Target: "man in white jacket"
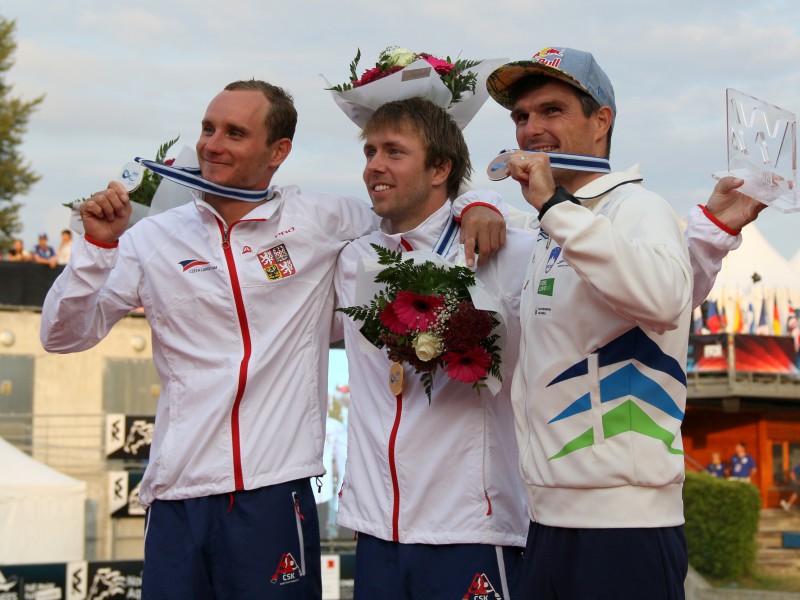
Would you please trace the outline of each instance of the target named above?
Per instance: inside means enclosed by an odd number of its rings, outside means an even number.
[[[429,400],[414,367],[406,364],[402,391],[398,395],[389,389],[389,372],[392,365],[384,350],[365,351],[359,341],[361,323],[344,318],[345,347],[348,355],[350,394],[347,466],[340,499],[338,523],[358,532],[354,597],[358,600],[423,598],[447,600],[454,598],[516,598],[526,526],[524,490],[518,471],[510,397],[510,381],[517,354],[519,334],[518,303],[525,263],[535,238],[518,230],[508,229],[506,242],[497,255],[477,269],[476,276],[497,298],[507,319],[502,370],[504,384],[495,397],[485,389],[480,395],[469,385],[437,373]],[[456,124],[445,111],[427,100],[413,98],[385,104],[375,111],[362,132],[366,162],[364,178],[375,212],[382,218],[380,229],[347,245],[340,255],[334,282],[340,306],[355,305],[356,271],[360,260],[376,257],[371,243],[399,252],[414,250],[434,251],[452,263],[458,256],[458,229],[450,214],[450,200],[471,171],[468,149]]]
[[[76,240],[70,263],[50,290],[43,308],[40,338],[47,351],[76,352],[95,346],[128,312],[142,305],[153,332],[153,358],[162,383],[150,459],[140,488],[140,500],[147,509],[143,595],[149,599],[273,598],[307,600],[321,597],[320,548],[317,515],[309,477],[322,474],[327,394],[325,384],[334,298],[332,281],[335,261],[345,242],[375,229],[377,222],[367,202],[270,184],[277,170],[290,153],[297,117],[291,96],[277,86],[256,80],[230,83],[207,107],[196,149],[204,183],[225,186],[224,193],[193,192],[194,201],[142,221],[127,231],[131,208],[126,190],[115,181],[80,207],[86,235]],[[252,189],[259,198],[252,202],[232,198]]]
[[[680,432],[686,401],[685,363],[692,306],[692,271],[678,219],[665,200],[643,188],[637,168],[606,174],[552,168],[547,152],[607,158],[616,111],[613,86],[591,54],[574,49],[550,47],[538,52],[531,60],[508,63],[491,74],[486,84],[494,99],[510,110],[520,149],[532,152],[517,152],[508,163],[510,173],[520,184],[524,198],[538,211],[540,233],[525,276],[521,300],[521,348],[512,390],[521,468],[527,489],[530,521],[522,586],[523,596],[540,599],[596,599],[683,598],[683,583],[688,565],[683,524],[682,485],[685,467]]]

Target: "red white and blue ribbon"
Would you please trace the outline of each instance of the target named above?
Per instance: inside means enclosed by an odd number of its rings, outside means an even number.
[[[255,203],[271,199],[275,193],[272,187],[262,190],[248,190],[224,186],[216,184],[203,178],[199,168],[187,167],[177,167],[163,164],[136,156],[136,161],[153,172],[169,180],[186,187],[215,195],[242,201]]]
[[[598,157],[563,153],[551,153],[545,152],[549,157],[551,167],[570,170],[608,174],[611,170],[608,159]],[[503,150],[498,156],[491,161],[487,169],[487,175],[490,180],[497,181],[504,179],[509,176],[507,169],[509,159],[516,152],[522,152],[518,150]]]

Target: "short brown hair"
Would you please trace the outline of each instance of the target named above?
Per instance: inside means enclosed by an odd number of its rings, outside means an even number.
[[[271,104],[265,120],[265,124],[267,131],[267,145],[280,139],[285,138],[292,140],[295,132],[297,121],[297,112],[294,105],[292,96],[287,90],[260,80],[251,79],[232,82],[225,86],[225,91],[257,91],[262,93]]]
[[[428,100],[418,97],[388,102],[377,109],[368,119],[359,137],[363,140],[371,133],[391,128],[407,128],[418,135],[426,151],[425,168],[436,166],[448,161],[452,164],[447,183],[447,193],[449,198],[454,199],[458,194],[459,188],[468,181],[472,171],[468,148],[461,131],[453,119],[445,110]]]

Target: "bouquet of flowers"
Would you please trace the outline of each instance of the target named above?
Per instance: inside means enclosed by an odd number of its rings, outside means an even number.
[[[448,55],[445,60],[424,52],[416,53],[406,48],[391,46],[382,51],[375,66],[367,70],[359,77],[356,70],[361,57],[360,49],[358,49],[356,56],[350,64],[350,82],[327,89],[341,92],[353,89],[381,79],[399,71],[418,60],[422,60],[428,63],[433,68],[452,95],[450,104],[459,102],[466,91],[474,93],[477,81],[476,73],[466,70],[479,64],[481,61],[458,59],[454,63]]]
[[[360,48],[350,66],[350,80],[344,84],[333,85],[326,81],[328,90],[332,93],[336,103],[356,125],[362,128],[373,111],[387,102],[419,96],[427,99],[447,110],[462,129],[466,126],[488,97],[485,82],[489,74],[497,67],[505,63],[507,59],[491,59],[477,60],[441,58],[426,52],[415,52],[409,49],[391,46],[381,52],[375,65],[359,75],[358,66],[361,56]]]
[[[403,260],[403,254],[372,244],[378,256],[378,264],[387,266],[375,276],[375,282],[386,285],[368,304],[337,309],[355,320],[363,322],[362,333],[375,346],[385,349],[390,360],[411,365],[419,373],[430,403],[434,376],[437,369],[442,368],[450,379],[471,384],[480,393],[489,375],[501,382],[499,336],[494,330],[500,323],[494,312],[476,309],[469,290],[476,284],[473,272],[465,267],[449,265],[441,267],[430,261],[416,263],[412,260]]]

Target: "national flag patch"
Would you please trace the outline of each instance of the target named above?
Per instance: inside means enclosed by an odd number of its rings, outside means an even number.
[[[550,253],[545,269],[545,273],[549,273],[549,272],[559,259],[561,251],[561,247],[555,247]]]
[[[199,259],[189,259],[185,260],[181,260],[178,264],[182,266],[184,272],[188,271],[193,268],[203,266],[209,264],[207,261],[203,261]]]
[[[284,244],[280,244],[272,248],[258,253],[258,258],[265,273],[270,280],[276,280],[291,276],[296,273],[295,267]]]

